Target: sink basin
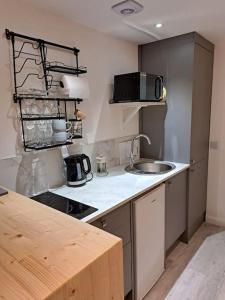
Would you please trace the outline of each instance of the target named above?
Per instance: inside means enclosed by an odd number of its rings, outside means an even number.
[[[134,163],[133,167],[130,166],[130,165],[125,168],[126,171],[130,173],[137,174],[163,174],[175,169],[175,165],[171,163],[161,161],[147,160],[141,160]]]

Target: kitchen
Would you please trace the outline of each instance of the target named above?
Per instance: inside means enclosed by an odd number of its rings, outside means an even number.
[[[174,28],[167,34],[159,7],[158,17],[153,18],[150,30],[144,29],[145,25],[136,25],[151,11],[148,3],[141,1],[141,10],[133,15],[123,16],[111,8],[120,1],[98,1],[69,4],[63,8],[61,2],[21,0],[18,8],[18,2],[10,0],[2,4],[1,15],[0,63],[2,107],[1,111],[0,186],[16,193],[1,196],[2,233],[0,241],[2,250],[6,247],[11,256],[27,268],[27,257],[35,254],[35,262],[40,255],[36,251],[29,253],[32,249],[29,238],[33,235],[35,245],[46,258],[52,256],[50,265],[45,263],[45,280],[39,278],[36,267],[31,272],[8,281],[5,271],[1,273],[1,291],[4,299],[91,299],[144,299],[165,299],[170,290],[169,298],[179,299],[175,282],[182,282],[185,267],[168,283],[165,279],[174,272],[167,266],[168,260],[181,246],[189,252],[197,233],[202,233],[202,244],[207,235],[222,231],[225,224],[225,215],[222,201],[223,197],[223,101],[223,42],[218,33],[208,32],[202,15],[198,24],[189,27],[184,16],[185,28]],[[21,94],[26,92],[39,93],[39,81],[36,76],[29,76],[29,86],[19,87],[16,100],[13,67],[14,60],[18,65],[16,71],[20,70],[26,58],[25,53],[31,51],[34,56],[41,48],[48,61],[66,61],[66,65],[74,64],[74,54],[78,53],[80,73],[74,82],[82,78],[84,101],[70,101],[65,112],[64,102],[58,105],[58,101],[43,100],[43,95],[35,95],[34,99],[25,99],[25,107],[20,110]],[[24,143],[27,134],[21,131],[21,120],[27,126],[28,122],[38,122],[52,124],[54,140],[65,134],[71,125],[61,121],[66,117],[82,127],[73,126],[83,136],[72,140],[66,147],[30,151],[28,144]],[[116,88],[116,75],[132,73],[138,75],[138,71],[156,75],[157,93],[148,101],[129,101],[122,99],[128,90]],[[87,268],[90,262],[95,263],[101,255],[103,264],[105,250],[117,256],[115,266],[107,263],[91,270],[92,283],[78,270]],[[46,199],[62,206],[56,210],[42,204],[45,200],[23,198],[20,194],[35,198],[49,190],[55,199]],[[38,59],[30,54],[29,67],[22,70],[30,73],[43,72]],[[17,48],[22,46],[22,40],[28,42],[26,37],[32,37],[33,46],[26,44],[22,50],[21,61],[13,56],[13,39]],[[72,240],[83,248],[79,253],[83,265],[78,265],[75,253],[64,244]],[[31,106],[36,116],[51,110],[51,120],[28,120]],[[70,187],[75,183],[73,173],[78,160],[81,169],[85,169],[78,187]],[[80,221],[58,211],[68,209],[71,216],[78,205],[81,210]],[[70,47],[67,53],[54,51],[49,43]],[[51,283],[52,274],[49,266],[61,269],[58,278]],[[8,267],[5,251],[1,251],[1,271]],[[139,156],[146,159],[148,171],[158,174],[144,174],[146,166],[144,162],[137,164]],[[96,9],[95,20],[85,19],[86,13]],[[59,291],[59,287],[68,284],[72,287],[68,292]],[[103,16],[109,21],[104,30],[100,29]],[[64,260],[71,258],[75,265],[66,262],[67,267],[63,267]],[[62,252],[52,252],[57,242]],[[58,90],[48,97],[62,97]],[[56,76],[56,84],[64,76],[51,73]],[[153,158],[160,162],[151,164],[147,160]],[[123,78],[118,78],[120,86],[124,87]],[[213,9],[205,6],[205,15]],[[12,239],[16,227],[18,239]],[[18,87],[26,76],[18,79]],[[7,292],[15,288],[19,294]],[[71,283],[72,276],[81,276]],[[97,244],[96,251],[87,254]],[[60,66],[47,64],[47,68]],[[63,119],[58,118],[58,108]],[[8,274],[16,270],[8,268]],[[97,11],[101,6],[104,14]],[[157,205],[151,210],[150,203]],[[110,280],[104,281],[107,273]],[[21,260],[22,248],[25,256]],[[30,285],[30,278],[36,279]],[[74,47],[79,48],[79,52],[74,51]],[[90,234],[85,240],[85,232]],[[45,42],[43,49],[40,40]],[[34,136],[35,144],[37,137],[36,132]],[[140,77],[141,84],[146,84]],[[17,252],[11,250],[19,247]],[[43,240],[38,236],[43,234]]]

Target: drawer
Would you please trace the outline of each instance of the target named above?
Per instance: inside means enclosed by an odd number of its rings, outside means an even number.
[[[130,243],[123,247],[123,255],[124,273],[124,295],[126,296],[132,289],[132,254],[131,243]]]
[[[123,240],[123,245],[125,245],[131,241],[131,223],[130,225],[131,220],[130,207],[130,203],[127,205],[123,206],[108,214],[93,222],[92,225],[104,230],[119,237]]]

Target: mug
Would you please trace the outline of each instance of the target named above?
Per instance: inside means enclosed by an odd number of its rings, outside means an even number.
[[[54,132],[53,136],[52,137],[54,142],[59,143],[65,143],[67,140],[72,138],[72,134],[64,131],[60,131],[62,132]]]
[[[54,121],[53,119],[52,125],[53,131],[58,132],[67,132],[71,130],[72,124],[71,122],[66,122],[65,119],[55,119]],[[67,127],[68,123],[69,125],[67,129]]]

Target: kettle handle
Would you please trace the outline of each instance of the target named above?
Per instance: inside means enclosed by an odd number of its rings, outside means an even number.
[[[85,155],[84,156],[83,154],[82,159],[84,162],[86,159],[88,169],[86,171],[84,168],[84,171],[86,175],[91,172],[91,165],[89,157]]]

